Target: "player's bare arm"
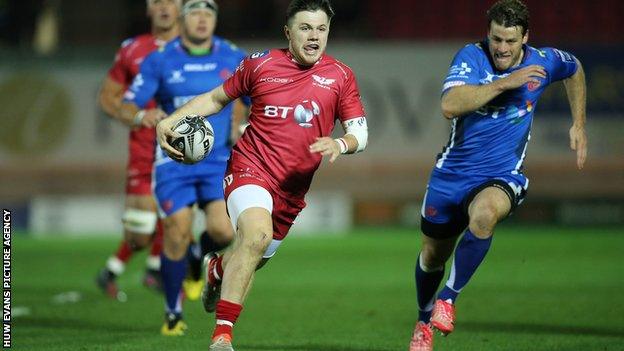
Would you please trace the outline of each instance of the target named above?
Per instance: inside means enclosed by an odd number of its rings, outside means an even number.
[[[537,65],[531,65],[516,71],[506,77],[484,85],[465,85],[452,88],[442,97],[441,106],[444,117],[450,119],[464,115],[477,110],[505,91],[509,90],[516,89],[530,82],[538,82],[538,78],[546,78],[546,73],[544,67]]]
[[[98,99],[99,105],[106,114],[112,118],[118,118],[117,114],[122,101],[124,90],[124,86],[107,76],[101,86],[99,93]]]
[[[168,143],[179,136],[173,130],[173,126],[181,119],[185,116],[191,115],[208,116],[217,113],[233,100],[225,93],[222,84],[209,92],[198,96],[194,98],[174,112],[168,117],[160,121],[157,126],[157,139],[162,149],[172,158],[178,160],[183,160],[183,154]]]
[[[126,125],[133,128],[153,128],[162,119],[166,117],[166,113],[158,108],[142,110],[136,104],[124,102],[121,103],[117,113],[117,119]]]
[[[345,134],[342,138],[333,139],[329,137],[324,137],[316,138],[316,142],[310,145],[310,152],[317,152],[324,156],[330,156],[329,160],[332,164],[340,154],[350,154],[363,151],[367,145],[368,141],[368,131],[365,117],[359,117],[343,122],[343,129],[345,130]]]
[[[569,131],[571,149],[576,151],[577,155],[577,165],[578,169],[582,169],[586,159],[587,153],[587,139],[585,130],[586,114],[586,91],[585,74],[582,66],[580,62],[576,59],[578,67],[576,73],[563,81],[571,110],[573,120],[573,124]]]

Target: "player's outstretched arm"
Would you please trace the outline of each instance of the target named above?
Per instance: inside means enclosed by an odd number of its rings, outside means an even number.
[[[546,73],[544,67],[537,65],[532,65],[518,70],[506,77],[495,81],[489,84],[479,85],[463,85],[452,88],[445,93],[441,101],[441,107],[443,115],[448,119],[458,117],[477,110],[505,91],[518,88],[530,82],[538,82],[538,78],[546,78]]]
[[[222,85],[221,85],[208,92],[194,98],[184,105],[175,111],[168,117],[160,121],[157,126],[157,139],[162,149],[172,158],[182,160],[183,156],[181,152],[172,147],[169,142],[179,136],[173,130],[173,126],[180,120],[186,116],[192,115],[207,116],[214,114],[222,110],[232,100],[225,92]]]
[[[113,118],[118,119],[118,111],[121,105],[122,100],[124,91],[124,86],[107,76],[101,86],[98,96],[98,102],[100,107],[109,117]]]
[[[571,149],[576,151],[577,157],[577,165],[578,169],[582,169],[586,159],[587,153],[587,139],[585,130],[586,114],[586,91],[585,74],[581,63],[577,60],[578,67],[576,73],[563,81],[566,91],[573,119],[573,124],[569,131],[570,139],[570,145]]]

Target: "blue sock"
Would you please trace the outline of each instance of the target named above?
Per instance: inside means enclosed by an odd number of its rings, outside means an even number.
[[[163,252],[161,255],[161,272],[166,302],[166,308],[168,313],[173,313],[177,315],[181,314],[182,310],[181,303],[181,295],[182,283],[186,275],[187,267],[187,261],[186,257],[180,260],[176,261],[169,259]]]
[[[490,247],[492,240],[492,235],[487,239],[481,239],[477,237],[468,229],[464,234],[455,250],[453,263],[450,274],[445,286],[437,297],[442,300],[450,300],[454,303],[457,296],[462,289],[468,282],[479,266],[485,257]]]
[[[421,262],[420,254],[417,259],[415,271],[415,277],[417,293],[417,299],[419,311],[419,315],[418,320],[428,323],[430,319],[433,306],[434,298],[435,294],[444,275],[444,266],[433,269],[428,272],[424,271]]]

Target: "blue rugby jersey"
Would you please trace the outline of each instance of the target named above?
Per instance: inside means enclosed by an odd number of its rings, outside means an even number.
[[[468,45],[459,51],[453,60],[443,87],[443,94],[453,87],[464,85],[484,85],[505,77],[517,70],[530,65],[542,65],[547,73],[546,79],[537,78],[541,81],[537,84],[530,83],[518,88],[504,92],[476,111],[467,114],[452,120],[449,142],[438,155],[435,170],[451,173],[486,175],[517,174],[521,172],[529,139],[533,116],[539,97],[548,85],[553,82],[568,78],[576,72],[577,64],[573,55],[554,48],[543,48],[539,49],[524,45],[524,56],[520,64],[505,71],[497,71],[488,53],[487,41]]]
[[[205,55],[192,55],[183,47],[180,37],[148,55],[141,65],[140,71],[124,96],[124,100],[135,104],[142,109],[153,96],[164,113],[170,114],[196,96],[205,93],[222,84],[235,70],[246,54],[232,43],[217,36],[213,36],[212,46],[209,53]],[[210,117],[209,121],[213,127],[215,134],[214,146],[210,154],[197,165],[207,164],[214,161],[223,162],[228,160],[230,153],[229,140],[231,127],[232,103],[218,113]],[[172,161],[160,148],[156,148],[156,166],[167,163]],[[183,169],[186,165],[179,164]]]

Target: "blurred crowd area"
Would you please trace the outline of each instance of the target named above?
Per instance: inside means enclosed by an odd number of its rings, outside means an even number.
[[[127,0],[87,1],[81,0],[0,0],[0,35],[3,46],[11,48],[28,48],[36,37],[51,32],[57,32],[53,47],[92,47],[117,45],[119,41],[147,30],[149,22],[145,14],[145,0]],[[483,36],[485,29],[485,12],[494,0],[447,0],[429,1],[407,0],[333,0],[336,14],[331,37],[340,39],[385,40],[411,40],[428,41],[476,39]],[[624,16],[624,2],[619,0],[570,0],[565,2],[549,0],[525,0],[531,11],[531,41],[536,44],[554,41],[559,44],[620,44],[624,42],[624,31],[619,30],[618,26]],[[280,37],[285,18],[285,10],[290,0],[220,0],[221,8],[218,32],[225,37],[240,40],[275,39]]]

